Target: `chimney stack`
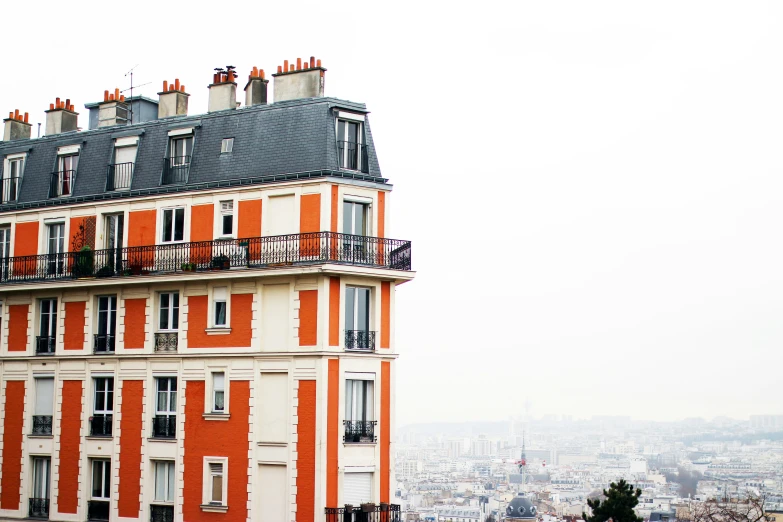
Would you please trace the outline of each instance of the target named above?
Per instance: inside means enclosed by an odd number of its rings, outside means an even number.
[[[28,121],[28,113],[20,114],[18,109],[13,112],[9,112],[9,117],[3,120],[4,124],[4,128],[3,141],[12,141],[17,140],[30,139],[32,126]]]
[[[225,70],[222,68],[216,68],[213,77],[213,83],[208,86],[209,90],[208,112],[213,112],[231,109],[236,109],[237,105],[236,96],[236,91],[237,85],[235,81],[236,77],[235,66],[226,66]]]
[[[98,128],[119,125],[125,125],[128,121],[128,106],[125,102],[125,96],[120,94],[119,88],[115,88],[113,92],[108,91],[104,91],[104,97],[103,102],[99,105],[98,122]]]
[[[302,63],[301,58],[297,58],[296,65],[285,60],[283,66],[278,66],[277,74],[273,74],[274,80],[274,102],[305,98],[324,97],[324,78],[326,69],[321,66],[321,60],[311,57],[309,61]]]
[[[185,92],[185,86],[180,84],[179,78],[174,80],[176,81],[171,84],[164,80],[163,83],[163,90],[159,92],[158,117],[160,119],[177,116],[186,116],[188,108],[188,99],[190,95]]]
[[[245,105],[249,106],[262,104],[263,105],[267,104],[267,94],[268,80],[266,80],[264,70],[254,66],[249,76],[248,81],[244,89],[245,91]]]
[[[78,130],[78,113],[75,113],[73,103],[72,105],[69,98],[62,102],[59,96],[46,112],[46,123],[45,134],[48,136]]]

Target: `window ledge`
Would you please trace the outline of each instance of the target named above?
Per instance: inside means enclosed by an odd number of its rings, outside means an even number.
[[[225,335],[230,334],[232,330],[231,329],[230,327],[215,327],[211,328],[207,328],[206,331],[207,335]]]
[[[368,441],[364,442],[343,442],[344,446],[372,446],[377,445],[377,441]]]
[[[203,419],[207,420],[220,421],[227,421],[231,418],[229,413],[203,413],[202,415]]]
[[[258,446],[277,447],[287,447],[289,443],[285,442],[270,442],[266,441],[268,442],[258,442],[257,444]]]
[[[151,437],[150,437],[146,440],[153,442],[174,443],[178,442],[176,438]]]
[[[27,437],[31,439],[52,439],[54,435],[48,434],[47,435],[41,434],[28,434]]]
[[[86,440],[111,440],[113,437],[113,435],[90,435],[85,437]]]
[[[226,513],[228,510],[228,506],[224,505],[206,504],[202,504],[200,507],[202,511],[207,512]]]

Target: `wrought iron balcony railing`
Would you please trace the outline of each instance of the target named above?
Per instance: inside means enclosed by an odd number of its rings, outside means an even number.
[[[164,167],[161,182],[162,185],[178,184],[186,183],[188,178],[188,174],[191,161],[191,156],[177,156],[164,159]]]
[[[94,353],[98,354],[105,353],[113,353],[115,350],[115,336],[112,334],[94,334]]]
[[[174,522],[174,505],[160,505],[150,504],[150,522]]]
[[[55,352],[55,348],[56,338],[53,336],[36,336],[36,355],[53,355]]]
[[[134,167],[134,162],[128,162],[126,163],[112,164],[107,166],[107,174],[106,191],[123,190],[130,189]]]
[[[155,332],[155,352],[176,352],[178,344],[178,332]]]
[[[52,425],[53,415],[33,415],[32,435],[52,435]]]
[[[371,351],[375,351],[375,342],[376,332],[374,331],[360,330],[345,330],[345,350]]]
[[[109,521],[110,506],[110,502],[101,500],[88,500],[88,512],[87,517],[88,521]]]
[[[94,414],[90,419],[90,436],[105,436],[107,437],[112,435],[113,414]]]
[[[0,259],[0,263],[5,269],[0,271],[0,283],[7,283],[92,277],[115,277],[154,274],[183,271],[187,272],[245,268],[273,268],[331,263],[399,270],[411,270],[411,241],[327,232],[314,232],[298,234],[133,247],[13,257]]]
[[[367,149],[366,145],[348,141],[338,141],[338,153],[340,161],[340,167],[344,169],[354,170],[358,170],[364,173],[369,173],[369,166],[367,156]]]
[[[13,176],[14,177],[3,178],[0,182],[2,184],[0,187],[0,203],[12,203],[17,201],[19,188],[21,184],[21,177]]]
[[[350,421],[346,420],[344,423],[344,442],[349,443],[373,443],[377,441],[375,434],[375,426],[377,425],[377,421]]]
[[[49,197],[53,198],[72,195],[73,191],[73,184],[75,180],[75,170],[64,170],[52,173],[50,183]]]
[[[155,415],[153,418],[153,431],[152,436],[155,438],[176,438],[176,415],[171,415]]]
[[[331,507],[325,508],[326,522],[402,522],[402,518],[400,506],[395,504],[382,504],[363,504],[359,506]]]
[[[38,519],[49,519],[49,498],[29,498],[28,505],[28,517]]]

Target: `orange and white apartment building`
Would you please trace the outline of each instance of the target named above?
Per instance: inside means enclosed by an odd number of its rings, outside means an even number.
[[[412,279],[410,241],[389,239],[391,185],[381,176],[365,105],[323,96],[325,68],[314,59],[282,65],[273,76],[274,103],[267,103],[268,79],[254,67],[244,88],[245,104],[237,103],[237,73],[232,66],[213,74],[207,113],[189,116],[185,85],[164,82],[157,100],[105,91],[100,102],[88,104],[89,130],[80,130],[73,103],[57,99],[46,112],[45,136],[32,139],[28,114],[9,113],[0,145],[0,494],[0,519],[193,521],[348,522],[400,520],[399,506],[392,504],[395,367],[395,287]]]

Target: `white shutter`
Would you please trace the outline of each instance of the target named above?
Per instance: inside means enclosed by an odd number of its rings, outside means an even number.
[[[373,500],[372,490],[373,482],[373,473],[358,472],[352,473],[344,473],[343,486],[343,504],[350,504],[354,506],[358,506],[363,503],[370,502]]]
[[[36,381],[36,396],[35,411],[34,415],[53,415],[54,380],[51,378],[38,378]]]
[[[137,147],[117,147],[115,150],[115,164],[128,163],[135,163]]]

